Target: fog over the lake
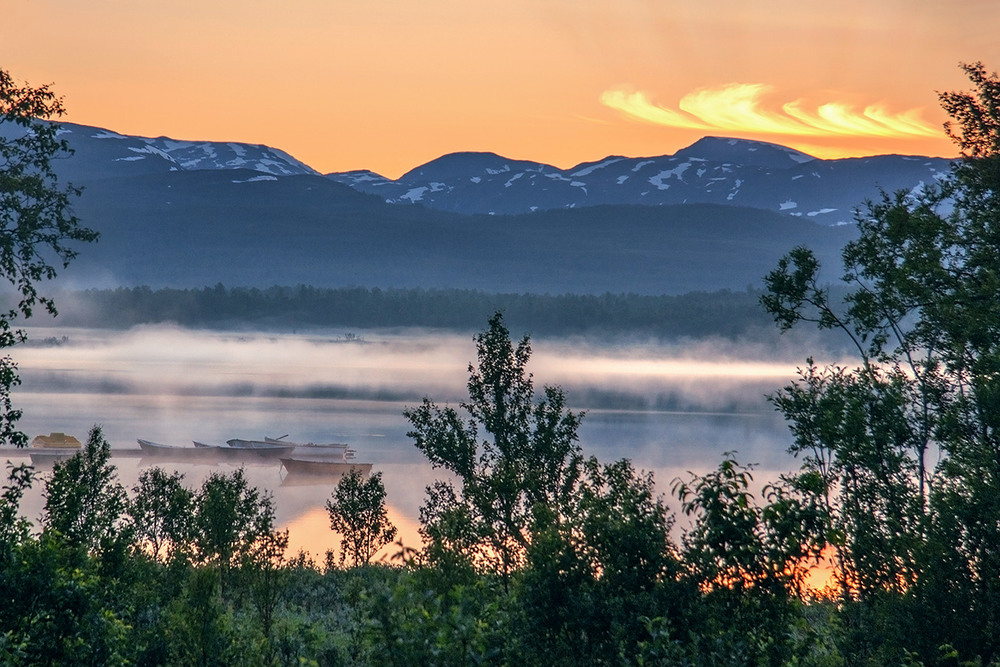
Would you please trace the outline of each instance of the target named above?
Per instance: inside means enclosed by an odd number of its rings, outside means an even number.
[[[171,327],[139,327],[125,332],[81,329],[61,330],[45,329],[32,332],[29,345],[16,348],[15,355],[25,381],[23,391],[90,391],[160,396],[183,395],[284,395],[353,398],[430,396],[446,402],[463,398],[468,364],[476,359],[472,335],[422,331],[298,334],[212,332]],[[610,344],[601,342],[532,340],[534,353],[529,368],[539,385],[559,385],[566,389],[571,404],[577,405],[599,395],[621,394],[646,403],[669,394],[685,404],[685,409],[725,409],[735,405],[756,410],[760,396],[747,397],[744,389],[749,382],[769,390],[794,375],[795,364],[763,360],[755,348],[749,361],[733,343],[701,343],[687,345],[643,343]]]
[[[288,434],[291,441],[347,442],[384,474],[390,508],[407,542],[414,542],[417,512],[425,487],[436,475],[413,445],[402,410],[428,397],[437,403],[455,406],[465,398],[469,364],[477,358],[472,334],[419,331],[375,331],[288,333],[218,332],[167,327],[142,327],[127,331],[45,328],[31,331],[30,343],[11,350],[24,383],[14,391],[15,406],[25,411],[19,427],[30,436],[61,430],[84,439],[91,425],[100,424],[114,449],[136,448],[136,438],[190,446],[193,439],[217,444],[234,437],[255,438]],[[760,463],[760,478],[771,478],[798,465],[785,451],[791,439],[783,422],[763,397],[795,377],[796,363],[769,360],[757,349],[744,350],[732,343],[669,344],[645,342],[611,344],[594,341],[532,340],[533,354],[529,367],[539,392],[543,385],[561,385],[572,409],[587,411],[579,436],[585,452],[607,462],[628,456],[639,469],[653,470],[662,493],[676,476],[713,468],[725,451],[737,451],[741,461]],[[274,492],[279,521],[293,528],[292,544],[318,552],[335,545],[322,506],[332,487],[299,487],[284,483],[277,463],[247,467],[249,480]],[[146,462],[116,457],[123,483],[130,487]],[[198,485],[211,470],[208,466],[181,466],[190,485]],[[24,511],[36,519],[42,502],[36,497]]]

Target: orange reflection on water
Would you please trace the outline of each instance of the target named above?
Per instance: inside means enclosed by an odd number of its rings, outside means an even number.
[[[291,558],[301,551],[305,552],[319,564],[324,563],[326,550],[332,550],[339,560],[339,545],[341,537],[331,529],[328,513],[324,508],[312,508],[286,524],[289,534],[289,543],[286,557]],[[389,519],[397,529],[396,543],[401,540],[406,547],[420,548],[421,544],[418,522],[392,506],[387,506]],[[400,550],[399,545],[394,542],[380,549],[373,558],[373,562],[388,560]]]

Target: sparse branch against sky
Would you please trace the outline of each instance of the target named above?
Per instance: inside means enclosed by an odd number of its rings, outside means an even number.
[[[944,116],[937,105],[936,91],[958,89],[966,83],[957,63],[982,60],[991,69],[1000,68],[1000,4],[993,0],[846,0],[834,4],[812,0],[714,0],[708,3],[671,0],[464,0],[349,2],[342,0],[188,0],[133,2],[122,0],[0,0],[0,64],[19,80],[50,84],[66,98],[67,120],[132,134],[259,143],[279,147],[322,172],[369,168],[392,178],[447,151],[480,150],[567,167],[611,154],[648,155],[671,153],[707,134],[759,139],[788,145],[822,157],[887,153],[954,155],[941,129]]]

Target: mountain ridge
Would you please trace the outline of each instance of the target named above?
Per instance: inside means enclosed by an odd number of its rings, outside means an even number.
[[[924,156],[887,155],[826,160],[774,143],[723,137],[705,137],[671,155],[643,157],[610,156],[563,170],[545,163],[509,159],[492,152],[455,152],[416,167],[394,181],[369,170],[330,173],[324,176],[397,205],[418,204],[433,209],[464,214],[513,214],[610,204],[655,206],[691,203],[712,203],[760,208],[829,225],[852,224],[856,207],[866,200],[877,198],[881,189],[918,191],[940,181],[948,172],[951,160]]]
[[[134,137],[90,126],[63,124],[62,134],[76,153],[53,164],[61,178],[84,188],[74,207],[82,223],[101,233],[100,243],[82,248],[76,261],[61,274],[64,285],[83,288],[134,285],[165,287],[295,285],[474,289],[493,292],[674,294],[754,286],[794,245],[810,245],[828,268],[839,265],[839,251],[856,231],[854,225],[824,225],[817,207],[830,204],[816,184],[833,182],[841,199],[857,206],[869,188],[887,173],[879,158],[844,161],[808,160],[780,146],[714,137],[685,149],[680,157],[636,158],[613,156],[575,166],[572,171],[488,153],[462,153],[446,156],[410,171],[410,181],[389,181],[369,171],[353,171],[354,187],[319,173],[284,152],[261,145]],[[909,162],[927,179],[928,158],[889,158],[892,165]],[[661,196],[621,197],[625,183]],[[789,184],[809,182],[814,202],[788,189]]]
[[[493,152],[464,151],[446,154],[416,167],[394,180],[365,169],[322,174],[326,178],[395,205],[413,205],[460,214],[513,214],[611,204],[655,206],[691,203],[711,203],[759,208],[828,225],[852,224],[856,207],[886,191],[904,190],[917,192],[940,181],[948,172],[952,160],[928,156],[886,155],[826,160],[775,143],[708,135],[670,155],[635,157],[612,155],[564,169],[541,162],[511,159]],[[138,137],[96,127],[61,122],[62,134],[85,160],[61,160],[60,173],[75,183],[148,171],[253,169],[261,180],[297,175],[322,175],[316,170],[279,149],[259,144]]]

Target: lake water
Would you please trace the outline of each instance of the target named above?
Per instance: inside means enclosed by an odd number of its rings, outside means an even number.
[[[12,350],[24,383],[14,391],[15,405],[25,412],[19,427],[31,437],[59,430],[84,439],[92,425],[100,424],[113,449],[135,449],[137,437],[162,443],[190,445],[193,439],[217,444],[234,437],[288,436],[291,441],[348,442],[383,475],[392,519],[406,544],[417,545],[417,518],[425,488],[437,475],[412,444],[402,410],[427,396],[439,404],[455,405],[464,398],[468,363],[475,360],[473,336],[419,331],[287,334],[225,333],[149,327],[126,332],[46,328],[30,332],[33,344]],[[627,456],[638,469],[652,470],[662,493],[667,493],[674,477],[712,469],[725,451],[737,451],[741,461],[758,463],[758,479],[766,480],[797,466],[786,450],[791,440],[784,422],[763,397],[794,378],[795,364],[747,360],[737,348],[703,345],[696,348],[640,343],[610,345],[584,341],[535,341],[530,368],[539,391],[544,384],[562,386],[573,409],[587,412],[579,433],[584,452],[607,462]],[[324,504],[334,488],[330,483],[291,484],[277,462],[246,465],[247,479],[273,493],[279,524],[289,528],[292,553],[302,548],[319,557],[338,540],[329,528]],[[199,485],[212,470],[231,471],[233,464],[206,465],[159,464],[182,471],[191,487]],[[121,481],[130,488],[150,461],[116,456]],[[38,483],[21,507],[27,517],[37,519],[43,506]]]

